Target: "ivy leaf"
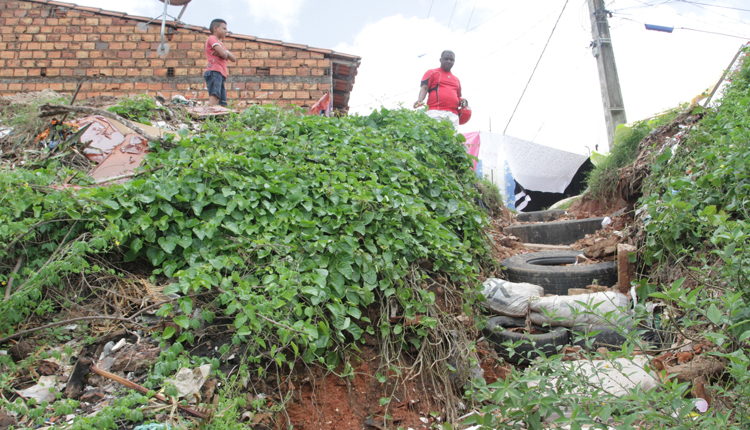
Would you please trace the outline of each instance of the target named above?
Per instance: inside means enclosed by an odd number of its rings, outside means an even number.
[[[721,323],[722,318],[722,314],[721,312],[715,304],[711,304],[708,309],[707,312],[706,316],[713,324],[718,325]]]

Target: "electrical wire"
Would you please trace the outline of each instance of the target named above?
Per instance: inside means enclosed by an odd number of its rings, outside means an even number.
[[[730,34],[710,31],[690,28],[686,27],[673,27],[673,29],[682,29],[692,31],[705,33],[719,35],[741,39],[750,40],[750,37],[734,35]],[[645,23],[628,18],[624,17],[620,17],[619,19],[634,22],[640,24],[645,25]]]
[[[473,16],[474,11],[478,0],[475,0],[475,2],[471,12],[469,20],[468,20],[466,28],[465,33],[468,32],[469,25]]]
[[[741,11],[746,12],[750,12],[750,9],[744,9],[735,7],[727,6],[712,4],[698,2],[685,0],[674,0],[675,2],[682,3],[686,3],[696,5],[700,5],[720,8]]]
[[[432,0],[430,7],[428,11],[427,19],[429,19],[433,5],[435,0]]]
[[[458,0],[456,0],[455,4],[454,2],[454,7],[451,14],[447,28],[450,29],[450,25],[452,21],[453,15],[454,17],[455,10],[457,6]]]
[[[568,4],[569,0],[566,1],[550,34],[546,43],[534,68],[515,107],[503,132],[505,134],[516,112],[535,73],[545,53],[551,39],[554,34],[558,24]]]

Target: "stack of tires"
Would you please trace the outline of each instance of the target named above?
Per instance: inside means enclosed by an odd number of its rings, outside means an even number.
[[[590,341],[588,346],[596,349],[600,347],[619,348],[626,339],[619,331],[611,326],[601,325],[575,326],[571,328],[530,326],[531,334],[523,329],[527,328],[526,319],[506,316],[495,316],[489,318],[487,327],[482,331],[485,337],[506,361],[516,364],[522,364],[541,356],[555,354],[564,346],[572,342],[578,345],[587,346],[581,335],[589,336]],[[617,283],[617,267],[615,261],[575,266],[576,258],[583,253],[579,251],[542,251],[513,256],[503,261],[503,271],[509,282],[534,284],[542,287],[545,294],[567,295],[570,288],[584,288],[593,284],[610,287]],[[568,245],[600,229],[604,218],[593,218],[581,220],[553,221],[565,213],[558,210],[518,214],[517,220],[524,222],[543,222],[536,224],[523,224],[506,227],[503,232],[517,236],[524,243],[556,245]]]

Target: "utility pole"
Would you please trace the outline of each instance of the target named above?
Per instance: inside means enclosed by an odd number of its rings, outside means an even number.
[[[605,9],[604,0],[587,0],[590,13],[593,40],[591,44],[593,56],[596,56],[606,124],[609,149],[613,147],[615,130],[618,125],[627,123],[624,105],[616,67],[613,48],[608,23],[608,13]]]

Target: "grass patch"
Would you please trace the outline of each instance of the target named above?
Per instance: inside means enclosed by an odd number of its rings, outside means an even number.
[[[503,207],[503,199],[498,186],[488,179],[483,178],[476,184],[483,202],[488,209],[489,214],[492,216],[498,216],[502,213]]]

